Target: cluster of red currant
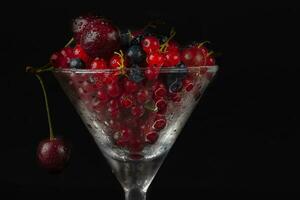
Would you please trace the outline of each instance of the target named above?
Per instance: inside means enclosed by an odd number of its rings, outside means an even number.
[[[169,102],[178,103],[182,100],[183,91],[187,92],[192,91],[195,77],[188,74],[189,67],[202,66],[202,73],[204,73],[208,67],[215,64],[214,59],[203,43],[196,43],[185,48],[181,48],[174,39],[175,31],[171,30],[169,36],[159,36],[148,33],[144,30],[119,32],[117,28],[105,19],[94,17],[96,16],[82,16],[74,20],[73,27],[74,36],[76,43],[75,48],[66,47],[52,55],[50,61],[54,67],[59,68],[89,69],[93,70],[112,69],[112,73],[103,73],[99,72],[91,74],[71,74],[68,78],[69,84],[73,86],[76,94],[85,104],[90,111],[97,113],[98,119],[101,121],[109,120],[110,127],[114,132],[112,137],[115,141],[116,146],[128,148],[132,152],[140,152],[146,144],[151,144],[155,143],[159,136],[159,131],[165,128],[167,121],[166,115]],[[161,68],[176,68],[181,69],[180,73],[160,74]]]

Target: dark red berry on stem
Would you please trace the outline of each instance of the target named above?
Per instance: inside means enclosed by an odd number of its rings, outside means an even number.
[[[50,58],[50,62],[54,67],[59,68],[68,68],[69,64],[68,63],[68,59],[59,52],[55,52],[55,54],[54,52]]]
[[[104,19],[97,19],[88,24],[83,33],[81,38],[80,43],[82,47],[87,53],[89,55],[93,57],[97,57],[97,56],[105,58],[107,58],[113,54],[113,52],[117,50],[120,44],[120,38],[118,29],[112,24],[108,21]]]
[[[167,46],[166,51],[167,52],[179,52],[179,46],[175,41],[171,40],[171,42],[170,40]]]
[[[37,155],[39,165],[50,172],[59,172],[64,169],[70,157],[70,146],[62,139],[58,138],[54,138],[52,139],[46,139],[40,142],[37,149]]]
[[[126,94],[124,93],[120,98],[120,103],[122,107],[126,108],[130,108],[134,103],[134,97],[130,94]]]
[[[152,52],[155,52],[159,50],[160,46],[159,40],[155,37],[151,36],[149,36],[145,37],[142,41],[142,46],[144,51],[148,54]]]

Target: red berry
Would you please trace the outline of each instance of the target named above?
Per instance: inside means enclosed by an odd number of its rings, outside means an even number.
[[[39,165],[50,172],[59,172],[64,169],[70,157],[70,147],[63,139],[55,138],[53,139],[46,139],[40,142],[37,149],[37,157]]]
[[[116,144],[121,147],[126,147],[129,143],[131,139],[133,134],[131,129],[127,128],[122,128],[120,131],[120,132],[115,133],[114,138],[116,140]]]
[[[194,87],[192,79],[191,79],[187,77],[188,78],[183,79],[182,84],[183,82],[183,86],[187,92],[191,91],[193,88]]]
[[[175,41],[171,40],[171,42],[170,40],[166,49],[166,52],[179,52],[179,46]]]
[[[70,47],[64,47],[61,51],[60,53],[64,56],[70,59],[73,58],[74,58],[74,56],[73,49]]]
[[[204,56],[208,56],[207,55],[209,52],[207,48],[202,45],[199,47],[197,47],[202,53]]]
[[[121,106],[123,106],[125,108],[130,108],[134,103],[134,97],[132,95],[128,94],[126,94],[124,93],[120,98],[120,102]]]
[[[107,111],[108,111],[109,116],[113,119],[118,119],[120,116],[120,112],[119,108],[108,107]]]
[[[112,24],[108,21],[104,19],[96,19],[98,20],[94,20],[87,25],[83,33],[81,38],[80,43],[82,47],[87,53],[89,55],[93,57],[97,57],[97,56],[105,58],[111,56],[114,51],[117,50],[120,44],[120,38],[118,29]]]
[[[167,94],[167,90],[164,84],[162,83],[158,84],[156,84],[153,89],[153,93],[154,97],[163,97]]]
[[[109,99],[108,94],[107,96],[106,92],[102,89],[97,92],[97,96],[100,102],[102,103],[106,103]]]
[[[102,75],[102,79],[104,80],[102,80],[104,84],[115,84],[118,79],[118,72],[114,72],[116,73],[104,73],[100,74]]]
[[[159,40],[155,37],[151,36],[148,36],[144,38],[142,42],[142,46],[144,51],[148,54],[152,52],[155,52],[159,50],[160,46]]]
[[[55,54],[54,52],[50,58],[50,62],[54,67],[59,68],[67,68],[69,67],[68,63],[68,59],[59,52],[55,52]]]
[[[107,67],[106,61],[102,58],[98,58],[98,57],[96,58],[92,61],[90,65],[90,69],[106,69]]]
[[[142,115],[143,117],[143,115],[145,111],[144,107],[141,105],[137,106],[132,106],[131,109],[131,114],[135,117],[140,118]]]
[[[161,113],[162,114],[166,112],[167,108],[167,103],[165,99],[164,98],[160,98],[156,100],[155,104],[158,109],[158,113]]]
[[[143,89],[142,89],[138,91],[136,95],[137,99],[137,100],[140,104],[144,104],[145,103],[150,99],[150,95],[148,91],[149,90]]]
[[[215,65],[215,60],[213,56],[212,55],[208,55],[206,58],[206,62],[205,65],[207,66],[211,66]]]
[[[153,144],[157,141],[158,137],[158,133],[155,131],[151,131],[147,133],[146,133],[145,137],[145,141],[150,144]]]
[[[169,67],[175,66],[180,63],[180,53],[177,51],[168,51],[170,52],[166,52],[164,56],[165,56],[165,59],[164,66]]]
[[[159,74],[159,69],[157,69],[153,67],[149,68],[147,68],[144,73],[146,78],[149,80],[153,80],[157,79],[157,78]]]
[[[166,119],[164,115],[157,114],[154,121],[153,128],[158,131],[163,129],[166,125],[166,121],[167,123]]]
[[[115,54],[115,55],[112,56],[110,60],[109,65],[111,68],[118,68],[121,64],[121,57],[120,56]]]
[[[189,47],[191,48],[186,48],[182,50],[181,55],[181,60],[184,64],[188,66],[192,66],[193,65],[193,61],[195,56],[195,48]]]
[[[143,150],[144,146],[144,144],[140,138],[136,137],[132,138],[129,142],[129,149],[131,152],[132,153],[137,153]]]
[[[124,79],[124,88],[127,93],[133,93],[137,91],[139,87],[138,84],[133,81],[126,79]]]
[[[164,65],[165,60],[164,56],[160,53],[158,52],[152,52],[154,53],[150,53],[147,57],[146,60],[149,66],[154,67],[160,68],[161,67]]]
[[[193,60],[193,66],[201,66],[205,65],[205,56],[201,50],[202,49],[196,48],[195,48],[194,52],[195,50],[195,52]]]
[[[90,59],[86,52],[85,51],[80,45],[76,45],[74,49],[73,48],[74,57],[79,58],[83,61],[84,61],[86,65],[88,64]]]
[[[109,96],[115,98],[113,97],[117,97],[120,96],[121,92],[121,89],[117,83],[111,83],[113,84],[109,84],[107,87],[107,93]]]
[[[92,21],[96,19],[96,16],[80,16],[73,20],[72,27],[73,35],[74,33],[74,38],[77,43],[79,43],[83,32],[87,25]]]
[[[181,101],[181,97],[179,93],[177,92],[178,93],[173,93],[171,96],[171,98],[173,102],[177,102],[177,103]]]
[[[112,109],[115,110],[113,109],[118,109],[119,108],[119,104],[117,99],[112,99],[108,102],[107,106]]]

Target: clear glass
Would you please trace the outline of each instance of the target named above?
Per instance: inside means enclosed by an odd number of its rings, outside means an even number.
[[[78,112],[102,153],[106,158],[111,167],[113,172],[121,184],[125,192],[126,200],[141,200],[146,199],[146,193],[148,188],[157,172],[193,110],[197,104],[201,96],[216,73],[218,68],[217,66],[202,66],[200,67],[189,67],[187,71],[180,68],[162,68],[159,73],[159,77],[165,77],[185,73],[192,81],[193,86],[189,92],[183,88],[176,94],[180,96],[179,100],[174,100],[169,97],[165,97],[167,105],[166,111],[160,113],[166,120],[166,124],[164,128],[158,131],[158,138],[153,142],[149,143],[145,137],[144,129],[146,123],[149,130],[153,128],[154,124],[158,122],[156,117],[158,112],[157,107],[158,105],[152,94],[154,91],[156,81],[144,81],[139,86],[151,93],[151,98],[144,104],[145,112],[141,118],[131,117],[130,113],[127,108],[119,111],[118,116],[113,116],[105,106],[101,105],[97,92],[102,88],[106,88],[108,85],[100,81],[101,77],[107,77],[119,71],[111,69],[101,70],[67,69],[58,69],[53,72],[65,92]],[[125,127],[130,129],[138,139],[134,141],[138,144],[122,145],[115,140],[120,140],[120,127]],[[122,76],[126,79],[129,72],[130,68],[126,68]]]

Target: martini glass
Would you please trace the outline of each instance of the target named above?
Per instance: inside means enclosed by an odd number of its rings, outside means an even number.
[[[166,97],[165,111],[161,112],[158,108],[159,106],[156,101],[151,98],[144,104],[145,111],[142,117],[138,118],[132,118],[127,108],[122,110],[114,116],[107,107],[101,101],[97,95],[99,88],[108,87],[100,81],[101,79],[117,73],[117,69],[88,70],[82,69],[57,69],[53,72],[65,92],[71,101],[104,156],[107,160],[111,167],[113,172],[124,189],[126,200],[145,200],[147,190],[161,165],[199,100],[201,96],[207,87],[217,71],[218,66],[202,66],[200,67],[190,67],[186,69],[172,67],[160,69],[159,76],[165,79],[171,76],[179,77],[182,75],[189,76],[193,87],[188,89],[183,89],[177,93],[177,98]],[[154,86],[156,81],[144,81],[140,85],[152,95]],[[145,136],[145,132],[153,129],[154,124],[159,125],[164,125],[154,134]],[[126,137],[119,127],[125,127],[135,137]],[[130,68],[126,68],[125,75],[130,72]],[[157,119],[158,115],[164,117]]]

